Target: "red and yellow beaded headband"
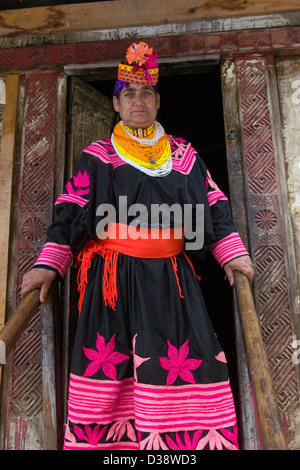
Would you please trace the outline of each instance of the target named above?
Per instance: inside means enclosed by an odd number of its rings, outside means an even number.
[[[157,53],[153,55],[153,49],[149,47],[146,43],[142,42],[138,44],[134,43],[128,48],[126,56],[127,63],[120,63],[118,70],[118,79],[115,88],[114,95],[119,93],[123,87],[128,83],[132,83],[144,85],[150,85],[155,86],[158,81],[158,66],[156,61],[157,57]]]

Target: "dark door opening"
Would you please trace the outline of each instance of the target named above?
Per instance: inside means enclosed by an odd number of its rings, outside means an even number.
[[[214,180],[229,199],[229,189],[226,154],[220,72],[219,65],[205,69],[200,73],[161,77],[159,81],[159,89],[161,96],[161,108],[159,112],[158,119],[162,124],[167,132],[190,141],[204,161]],[[208,311],[216,332],[227,358],[231,383],[237,404],[238,392],[236,356],[234,317],[234,310],[232,294],[232,290],[225,276],[225,272],[210,255],[206,260],[196,267],[201,277],[201,284]]]
[[[168,74],[166,69],[159,79],[159,92],[161,96],[161,105],[157,119],[163,126],[166,132],[190,141],[203,159],[214,180],[223,192],[229,197],[229,190],[226,155],[220,70],[218,65],[197,69],[197,73],[192,71]],[[236,357],[234,317],[234,310],[232,292],[223,270],[210,255],[206,260],[197,266],[197,270],[201,277],[201,284],[208,311],[218,337],[227,357],[230,379],[236,403],[238,406],[238,385]],[[105,80],[102,76],[100,81],[95,80],[91,81],[86,77],[89,84],[111,99],[115,80]]]

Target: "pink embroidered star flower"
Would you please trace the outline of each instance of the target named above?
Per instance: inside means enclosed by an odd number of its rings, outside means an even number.
[[[105,341],[104,337],[97,333],[96,347],[97,351],[95,350],[83,347],[83,350],[87,358],[92,361],[88,366],[83,376],[86,377],[91,377],[102,368],[103,373],[108,377],[114,380],[117,380],[115,364],[119,364],[123,362],[127,359],[129,359],[129,356],[118,352],[114,352],[115,344],[115,333],[109,342],[105,346]]]
[[[221,362],[226,363],[227,363],[226,357],[224,352],[222,350],[216,357],[215,355],[215,359]]]
[[[190,371],[198,368],[202,362],[202,360],[191,359],[187,359],[189,352],[189,345],[188,347],[189,339],[177,350],[168,340],[168,359],[163,357],[159,358],[162,368],[169,371],[167,378],[167,385],[170,385],[177,379],[178,375],[185,381],[191,383],[195,383],[195,379]]]
[[[136,355],[135,351],[136,347],[136,340],[137,334],[136,334],[133,339],[133,349],[132,354],[133,354],[134,372],[134,379],[137,383],[138,382],[137,377],[137,373],[136,369],[146,361],[150,360],[151,358],[149,357],[145,358],[139,357],[141,356]]]

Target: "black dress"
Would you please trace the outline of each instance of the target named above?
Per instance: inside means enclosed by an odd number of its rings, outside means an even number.
[[[73,353],[69,390],[68,413],[64,449],[90,449],[117,450],[238,449],[235,409],[229,381],[226,359],[210,321],[201,291],[201,282],[194,271],[191,260],[205,256],[209,250],[222,265],[233,258],[248,254],[232,222],[228,200],[214,183],[202,160],[190,144],[182,139],[169,136],[172,152],[172,170],[164,177],[150,176],[141,169],[123,161],[116,153],[110,139],[93,142],[83,153],[73,177],[67,184],[65,192],[56,200],[56,219],[47,231],[47,241],[35,265],[56,269],[62,277],[75,256],[81,261],[87,252],[86,247],[96,246],[89,259],[88,269],[82,274],[80,314]],[[98,206],[106,204],[116,209],[116,223],[124,222],[124,210],[120,221],[119,206],[125,195],[128,207],[137,202],[149,209],[152,204],[187,205],[195,210],[197,204],[205,209],[201,228],[204,235],[203,246],[196,250],[192,248],[171,256],[147,258],[141,257],[137,246],[138,257],[118,252],[115,261],[115,291],[114,305],[104,299],[104,276],[111,275],[112,263],[107,268],[105,255],[97,250],[99,222],[105,219]],[[136,217],[128,215],[125,223],[130,224]],[[170,215],[171,228],[176,222]]]

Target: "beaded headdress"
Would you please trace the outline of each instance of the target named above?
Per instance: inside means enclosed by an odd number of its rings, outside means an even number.
[[[153,49],[149,47],[146,43],[142,42],[138,44],[134,43],[128,48],[126,56],[127,61],[121,62],[118,69],[118,77],[114,89],[114,95],[118,95],[124,86],[125,87],[132,83],[144,85],[151,85],[156,87],[158,80],[158,76],[157,53],[153,55]]]

